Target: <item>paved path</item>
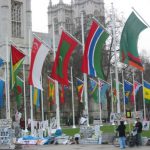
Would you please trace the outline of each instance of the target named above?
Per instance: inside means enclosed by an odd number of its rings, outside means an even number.
[[[23,148],[23,150],[101,150],[99,149],[104,150],[120,150],[120,148],[119,147],[115,147],[112,145],[79,145],[81,144],[77,145],[56,145],[50,144],[52,145],[36,146],[38,145],[34,146],[30,145],[25,145],[21,148]],[[135,150],[139,149],[146,150],[150,150],[150,146],[142,146],[138,147],[127,147],[126,150],[130,150],[128,149]]]

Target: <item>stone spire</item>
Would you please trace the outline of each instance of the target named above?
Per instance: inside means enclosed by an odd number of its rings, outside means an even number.
[[[59,3],[62,4],[63,2],[63,0],[59,0]]]
[[[52,4],[52,0],[49,1],[49,5],[51,8]]]

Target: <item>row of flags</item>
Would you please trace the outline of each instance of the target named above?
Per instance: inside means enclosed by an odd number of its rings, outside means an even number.
[[[93,19],[87,38],[85,43],[85,47],[82,62],[82,66],[81,68],[82,72],[87,74],[93,77],[97,77],[100,79],[104,80],[105,77],[102,65],[102,49],[105,43],[105,42],[109,35],[107,31],[102,27],[96,19]],[[124,28],[122,32],[120,43],[120,60],[124,63],[133,66],[142,71],[144,69],[142,65],[141,59],[139,57],[137,49],[137,43],[138,37],[141,31],[145,29],[147,26],[141,22],[134,12],[132,12],[125,24]],[[50,78],[59,82],[61,91],[60,98],[63,103],[64,95],[61,93],[64,93],[64,86],[69,86],[68,73],[67,75],[70,57],[75,49],[79,43],[73,36],[66,32],[62,31],[56,54],[55,60],[53,64],[52,71]],[[35,88],[40,89],[38,90],[43,90],[41,83],[41,73],[44,61],[48,53],[51,49],[38,39],[35,36],[34,38],[32,46],[30,64],[28,80],[29,85],[31,85]],[[19,95],[20,92],[19,79],[18,75],[24,59],[26,55],[15,47],[16,46],[11,45],[11,73],[10,78],[11,76],[11,88],[16,89],[16,93]],[[54,92],[53,86],[49,84],[49,97],[50,101],[54,102],[53,94],[50,92]],[[80,99],[82,99],[82,93],[81,89],[83,89],[83,85],[80,80],[80,84],[78,86],[78,91]],[[109,84],[102,83],[101,91],[105,91],[109,88]],[[93,93],[99,89],[99,83],[96,83],[96,85],[93,85],[94,89]],[[100,93],[101,100],[106,100],[106,96]],[[0,59],[0,65],[3,64],[3,60]],[[38,101],[34,102],[38,105]],[[19,101],[18,104],[19,106]]]

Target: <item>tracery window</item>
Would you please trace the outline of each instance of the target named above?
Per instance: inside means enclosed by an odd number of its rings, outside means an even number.
[[[22,36],[22,4],[23,6],[22,2],[17,2],[19,1],[12,0],[11,3],[11,16],[12,30],[12,37],[19,38],[23,37]]]

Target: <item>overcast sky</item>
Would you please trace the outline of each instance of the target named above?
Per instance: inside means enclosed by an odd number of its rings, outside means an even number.
[[[123,13],[124,17],[127,19],[130,14],[132,10],[132,7],[143,17],[146,22],[150,25],[150,0],[104,0],[105,4],[105,8],[110,8],[113,1],[114,8],[120,13]],[[47,26],[48,22],[47,13],[47,9],[49,2],[49,0],[32,0],[32,27],[33,31],[43,32],[47,32]],[[141,53],[144,48],[148,53],[150,56],[150,28],[149,28],[145,30],[140,34],[139,42],[138,45]],[[56,4],[60,1],[58,0],[52,0],[52,4]],[[72,1],[70,0],[63,0],[64,3],[69,3]]]

